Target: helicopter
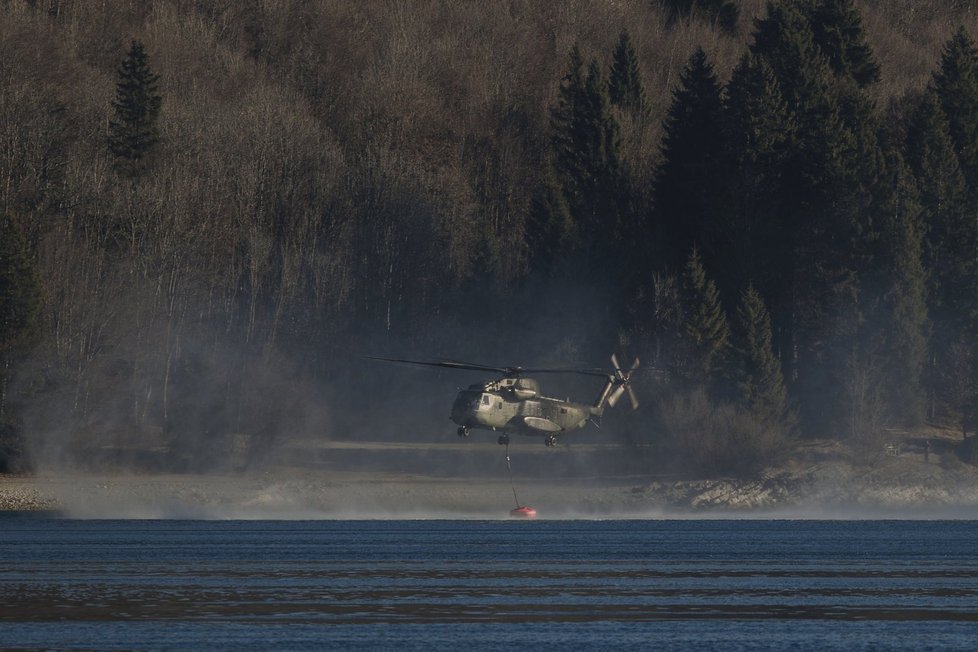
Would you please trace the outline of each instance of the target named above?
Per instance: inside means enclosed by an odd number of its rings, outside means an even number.
[[[628,371],[623,371],[613,353],[611,359],[613,368],[609,370],[594,368],[584,369],[502,367],[447,360],[432,362],[370,356],[372,360],[452,369],[496,372],[502,377],[460,390],[452,406],[450,419],[458,425],[457,432],[458,437],[468,437],[471,430],[480,429],[501,432],[497,440],[500,445],[509,445],[510,435],[543,436],[547,447],[557,446],[559,434],[583,427],[591,418],[602,414],[606,405],[614,407],[623,394],[627,392],[633,409],[637,409],[640,404],[630,383],[631,376],[640,365],[637,356]],[[595,402],[589,404],[545,397],[541,394],[539,382],[525,374],[574,374],[601,377],[606,381]]]

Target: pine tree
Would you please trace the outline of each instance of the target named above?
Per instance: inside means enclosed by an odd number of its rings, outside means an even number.
[[[611,104],[618,106],[625,111],[635,114],[641,113],[644,105],[644,94],[636,55],[627,31],[623,30],[620,35],[618,43],[614,51],[608,89]]]
[[[726,88],[724,104],[724,123],[727,135],[726,140],[733,153],[732,160],[735,165],[750,167],[755,175],[777,174],[777,168],[786,156],[786,149],[796,127],[773,71],[765,60],[748,52],[741,59],[734,71]]]
[[[715,282],[708,278],[697,250],[693,248],[685,268],[683,298],[684,308],[684,327],[688,359],[685,374],[688,380],[696,384],[711,385],[721,380],[720,373],[725,363],[730,343],[730,331]]]
[[[880,181],[878,166],[881,152],[872,127],[872,114],[863,113],[864,105],[848,107],[828,103],[822,121],[810,121],[794,155],[801,176],[794,190],[800,201],[794,235],[792,284],[793,304],[793,343],[797,351],[795,374],[802,419],[809,432],[840,431],[844,424],[832,422],[844,413],[846,378],[851,378],[854,364],[860,377],[866,372],[865,359],[853,356],[865,307],[860,301],[861,276],[872,261],[872,244],[879,234],[871,212],[875,190]],[[843,119],[846,110],[853,112]]]
[[[576,45],[570,53],[570,69],[561,82],[557,106],[551,110],[552,142],[554,154],[554,166],[578,233],[584,240],[595,242],[612,239],[617,235],[620,217],[619,201],[622,195],[622,176],[619,158],[619,136],[617,123],[607,110],[606,87],[602,80],[597,62],[592,59],[585,78],[582,70],[584,62]]]
[[[866,40],[860,13],[850,0],[821,0],[811,5],[808,13],[816,45],[828,59],[835,75],[851,78],[861,89],[880,80],[880,66]]]
[[[724,187],[724,176],[730,169],[724,162],[725,147],[723,142],[721,93],[716,75],[703,49],[696,49],[682,75],[664,124],[662,159],[654,184],[654,223],[660,243],[667,255],[690,250],[694,247],[700,248],[711,258],[721,244],[717,236],[718,223],[725,209],[719,189]],[[673,258],[666,261],[678,267],[683,261]]]
[[[141,43],[134,40],[118,71],[118,81],[116,87],[116,99],[112,104],[114,116],[109,123],[108,147],[117,160],[117,169],[125,175],[136,178],[145,172],[148,159],[160,139],[157,123],[161,109],[162,99],[158,92],[158,76],[150,69],[147,56]]]
[[[780,363],[773,352],[770,316],[761,297],[751,284],[742,294],[733,331],[733,354],[731,358],[731,376],[739,402],[761,420],[770,423],[784,424],[788,416],[788,401]]]
[[[931,418],[959,414],[970,397],[960,390],[971,385],[970,366],[962,366],[959,359],[963,356],[970,359],[974,354],[970,335],[978,321],[978,279],[974,253],[978,247],[978,229],[967,199],[966,185],[948,132],[949,128],[935,92],[929,90],[923,97],[909,124],[906,141],[906,158],[919,190],[923,244],[922,255],[928,278],[928,305],[933,328],[926,374],[926,381],[929,397],[928,412]]]
[[[881,374],[881,390],[889,423],[906,427],[918,426],[924,416],[924,394],[922,384],[930,328],[926,300],[926,275],[922,262],[920,215],[917,192],[910,173],[901,157],[892,151],[888,157],[885,182],[878,185],[878,193],[874,206],[875,218],[880,224],[880,234],[872,272],[864,273],[862,293],[866,296],[879,296],[878,304],[867,322],[870,340],[878,340]]]
[[[811,24],[801,5],[797,2],[781,3],[769,2],[766,7],[766,16],[755,20],[751,53],[765,60],[774,72],[784,96],[793,112],[805,111],[820,101],[826,90],[829,67],[827,59],[817,46]]]
[[[531,268],[536,271],[553,271],[560,252],[573,248],[575,237],[573,226],[565,198],[560,188],[552,168],[548,166],[545,174],[530,199],[530,206],[525,229],[525,240],[529,255]]]
[[[975,269],[974,251],[978,245],[978,230],[967,209],[966,186],[949,134],[949,127],[934,93],[927,91],[911,118],[906,140],[906,158],[920,192],[920,200],[924,230],[924,260],[931,278],[932,313],[941,320],[957,316],[974,315],[976,310],[969,281],[973,277]]]
[[[802,422],[808,432],[824,431],[839,425],[831,423],[831,415],[840,414],[845,395],[841,390],[864,316],[859,302],[860,276],[871,261],[871,244],[878,235],[870,211],[881,175],[882,159],[873,104],[851,79],[834,75],[828,59],[816,43],[809,15],[812,4],[802,2],[767,4],[767,15],[756,22],[751,52],[766,62],[774,72],[796,126],[785,162],[776,205],[780,210],[788,252],[783,262],[791,269],[776,271],[785,282],[786,295],[774,291],[779,348],[790,346],[795,353],[786,372],[799,399]],[[787,300],[789,308],[780,307]]]
[[[731,169],[724,195],[732,214],[722,238],[730,244],[721,253],[725,275],[725,292],[744,287],[751,277],[759,283],[765,296],[781,299],[786,297],[792,242],[781,204],[785,168],[796,133],[796,125],[771,68],[762,58],[746,53],[733,72],[725,92],[723,127]]]
[[[937,292],[942,303],[935,340],[944,334],[949,344],[945,356],[934,356],[941,372],[942,388],[948,396],[951,409],[959,412],[963,430],[978,429],[978,348],[974,343],[978,330],[978,309],[975,304],[978,293],[978,265],[974,259],[976,222],[974,205],[978,202],[978,51],[968,31],[962,25],[945,46],[939,70],[935,73],[933,85],[948,122],[950,138],[966,184],[967,200],[962,204],[963,219],[947,221],[944,226],[954,232],[928,238],[933,243],[943,236],[945,243],[953,246],[946,268],[939,270],[947,275]]]
[[[964,27],[960,27],[944,47],[939,71],[935,73],[933,83],[949,125],[949,133],[973,202],[978,196],[978,52],[971,37]]]

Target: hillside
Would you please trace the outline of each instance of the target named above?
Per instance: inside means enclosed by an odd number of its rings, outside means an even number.
[[[978,93],[966,71],[978,66],[973,42],[978,11],[970,2],[807,0],[691,3],[635,1],[507,2],[220,2],[212,0],[100,3],[66,0],[0,1],[0,281],[0,470],[99,465],[98,450],[137,450],[177,471],[222,468],[244,440],[249,465],[259,465],[291,435],[357,440],[440,427],[454,387],[472,379],[390,373],[363,364],[363,355],[464,359],[496,364],[598,366],[616,349],[669,373],[644,382],[643,410],[611,423],[613,441],[670,449],[690,473],[753,474],[777,461],[799,436],[872,446],[890,428],[918,430],[928,423],[974,431],[978,406],[978,270],[973,263],[978,229],[967,213],[978,193],[978,155],[970,145]]]

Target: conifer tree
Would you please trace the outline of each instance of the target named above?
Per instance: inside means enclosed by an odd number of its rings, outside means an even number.
[[[742,294],[733,330],[733,354],[731,358],[731,375],[738,401],[756,417],[770,423],[784,424],[788,414],[788,401],[780,363],[774,353],[770,318],[762,298],[750,284]]]
[[[864,358],[852,356],[866,307],[860,302],[861,276],[872,260],[872,244],[879,235],[870,209],[879,179],[880,148],[871,125],[873,115],[863,112],[867,105],[848,107],[852,112],[847,118],[850,123],[867,122],[850,127],[841,115],[847,108],[827,102],[823,120],[810,121],[793,156],[800,174],[795,190],[798,200],[794,241],[792,281],[792,336],[797,352],[795,374],[802,420],[810,432],[840,431],[841,424],[832,422],[842,414],[848,398],[842,390],[854,364],[860,366],[859,375],[866,371]]]
[[[816,45],[828,59],[835,75],[852,78],[861,89],[880,80],[880,66],[866,40],[860,13],[850,0],[820,0],[810,6],[809,17]]]
[[[555,170],[562,187],[578,233],[585,240],[612,238],[617,234],[620,219],[618,201],[622,193],[622,178],[619,157],[619,136],[617,123],[607,110],[606,87],[602,80],[597,62],[592,59],[585,77],[583,73],[583,60],[576,45],[570,53],[570,69],[561,82],[557,106],[551,110],[552,140]]]
[[[118,71],[118,79],[116,87],[116,99],[112,104],[114,115],[109,124],[108,147],[116,159],[118,171],[135,179],[145,172],[148,158],[160,140],[157,123],[162,103],[158,90],[158,76],[150,69],[147,56],[141,43],[133,40],[130,48]]]
[[[566,200],[555,177],[552,167],[548,166],[543,178],[530,199],[530,206],[525,229],[525,240],[529,255],[531,269],[538,271],[552,271],[560,252],[574,246],[575,235]]]
[[[925,379],[929,396],[928,411],[931,418],[959,414],[970,395],[960,390],[971,385],[970,365],[961,365],[960,357],[971,358],[974,354],[971,335],[978,321],[978,281],[974,253],[978,244],[978,229],[974,217],[974,209],[970,210],[966,186],[949,134],[949,127],[935,92],[928,89],[910,120],[906,141],[906,159],[915,179],[921,208],[922,256],[928,279],[928,308],[933,327]]]
[[[924,394],[922,384],[930,328],[926,302],[926,274],[922,263],[920,213],[916,190],[910,173],[901,157],[892,151],[888,157],[885,182],[878,185],[878,193],[874,206],[875,218],[880,224],[880,235],[872,271],[864,274],[862,293],[868,297],[878,295],[878,307],[871,311],[867,326],[874,333],[869,337],[878,341],[881,373],[881,389],[889,423],[906,427],[918,426],[924,415]]]
[[[637,114],[642,111],[644,103],[644,94],[636,55],[627,31],[623,30],[613,54],[613,59],[609,81],[609,97],[611,104],[617,106],[630,113]]]
[[[732,74],[725,93],[723,126],[731,169],[728,178],[729,186],[722,191],[732,211],[731,219],[726,223],[724,238],[730,245],[722,250],[723,269],[727,270],[724,287],[725,292],[744,287],[750,278],[756,279],[764,295],[779,300],[787,295],[792,244],[792,236],[781,205],[785,168],[796,131],[795,121],[782,95],[773,71],[764,59],[748,53],[743,56]]]
[[[704,51],[700,47],[691,57],[681,77],[679,86],[673,93],[673,100],[665,120],[661,162],[654,184],[654,223],[665,252],[682,252],[697,247],[711,257],[720,244],[717,237],[718,223],[725,210],[721,194],[716,190],[724,185],[722,179],[729,168],[724,162],[725,147],[723,143],[721,94],[716,75]],[[678,267],[682,260],[666,260]]]
[[[935,74],[933,84],[948,122],[950,136],[973,202],[978,196],[978,51],[969,33],[962,25],[945,45],[939,69]]]
[[[730,341],[730,331],[715,282],[708,278],[697,249],[693,248],[685,267],[683,296],[684,312],[684,329],[688,355],[686,377],[695,384],[709,385],[718,382],[729,351]]]
[[[786,281],[787,295],[771,293],[776,305],[788,300],[791,308],[777,311],[778,342],[782,347],[790,345],[797,354],[791,357],[792,368],[786,370],[799,397],[799,406],[804,426],[810,433],[832,427],[827,416],[840,413],[841,387],[863,316],[859,300],[860,276],[871,259],[870,243],[874,241],[876,227],[868,210],[872,204],[882,164],[873,104],[849,78],[834,76],[827,57],[816,44],[809,15],[810,3],[768,3],[766,16],[756,22],[751,52],[766,62],[774,72],[796,126],[783,169],[777,204],[786,230],[783,239],[790,249],[783,263],[791,268],[776,271]],[[771,292],[760,277],[765,292]]]
[[[794,122],[771,66],[762,58],[747,52],[739,61],[726,88],[724,103],[724,123],[726,130],[726,140],[733,153],[732,162],[736,165],[749,167],[755,175],[777,174],[777,166],[785,159],[787,146],[795,129]]]
[[[948,125],[934,92],[928,91],[909,121],[906,144],[906,159],[918,186],[924,232],[923,259],[930,275],[932,313],[940,320],[957,316],[973,315],[976,309],[969,281],[973,277],[975,267],[974,252],[978,242],[978,230],[967,209],[966,186],[951,141]]]
[[[963,258],[952,254],[957,260],[950,262],[949,277],[938,291],[943,303],[941,316],[947,320],[939,325],[948,328],[948,356],[960,360],[935,360],[942,369],[942,379],[952,410],[959,412],[963,431],[978,430],[978,347],[974,344],[978,331],[978,261],[974,261],[976,223],[974,206],[978,201],[978,50],[969,32],[962,25],[944,47],[940,67],[934,76],[934,85],[949,126],[949,134],[965,181],[967,198],[963,205],[964,220],[956,234],[955,252],[967,252]]]
[[[766,16],[755,20],[751,53],[764,59],[774,72],[783,94],[793,111],[803,110],[820,101],[826,87],[826,74],[829,69],[827,60],[816,44],[810,22],[802,6],[795,2],[781,3],[769,2],[766,7]]]

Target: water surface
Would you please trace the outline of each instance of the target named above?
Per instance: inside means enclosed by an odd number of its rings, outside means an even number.
[[[110,650],[425,649],[473,644],[479,649],[566,649],[574,647],[629,649],[758,649],[789,646],[799,649],[973,649],[978,627],[978,521],[651,520],[605,521],[91,521],[8,516],[0,518],[0,647],[22,649]]]

